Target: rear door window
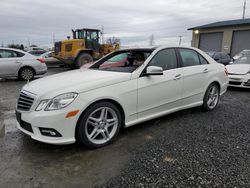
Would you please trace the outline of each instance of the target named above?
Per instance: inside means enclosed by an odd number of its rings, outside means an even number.
[[[162,67],[163,70],[167,70],[174,69],[178,67],[177,61],[176,54],[174,49],[166,49],[159,51],[153,58],[149,64],[148,66],[157,66]]]
[[[197,52],[193,51],[195,50],[187,49],[179,49],[180,54],[182,62],[184,67],[191,66],[195,66],[200,65],[200,60],[198,55]]]
[[[24,54],[20,52],[16,52],[11,50],[0,50],[0,58],[13,58],[20,57],[24,56]]]

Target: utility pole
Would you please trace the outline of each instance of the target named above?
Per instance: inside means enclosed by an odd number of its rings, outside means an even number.
[[[29,38],[27,39],[28,43],[28,49],[30,46],[30,42]]]
[[[104,44],[105,43],[104,38],[104,26],[102,24],[101,34],[102,32],[102,44]]]
[[[242,19],[245,19],[245,15],[246,7],[246,0],[244,2],[243,10],[243,14]]]
[[[181,45],[182,41],[182,36],[179,36],[179,47]]]
[[[53,32],[53,44],[55,44],[55,34]]]

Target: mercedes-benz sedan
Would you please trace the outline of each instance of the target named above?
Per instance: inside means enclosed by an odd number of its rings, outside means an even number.
[[[18,101],[16,113],[17,119],[17,125],[20,130],[29,135],[34,139],[43,142],[53,144],[69,144],[77,141],[89,147],[94,148],[101,147],[112,142],[119,132],[120,128],[127,127],[180,110],[198,106],[202,106],[204,109],[209,111],[215,109],[219,101],[221,95],[226,92],[228,84],[228,78],[224,65],[219,64],[205,53],[195,48],[173,47],[160,47],[155,49],[148,48],[144,49],[134,49],[120,50],[112,53],[99,60],[88,69],[83,69],[75,70],[46,77],[29,83],[22,88]]]

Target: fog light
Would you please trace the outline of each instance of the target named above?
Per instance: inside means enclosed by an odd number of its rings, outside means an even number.
[[[54,129],[48,128],[39,128],[40,131],[43,136],[56,137],[62,137],[62,136],[59,132]]]

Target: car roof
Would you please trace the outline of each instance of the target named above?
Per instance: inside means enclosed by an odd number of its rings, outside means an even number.
[[[156,49],[157,48],[149,47],[136,47],[138,48],[131,47],[127,47],[129,48],[125,48],[117,50],[116,49],[117,52],[128,51],[152,51]]]
[[[0,50],[11,50],[23,53],[27,53],[24,51],[19,49],[11,48],[0,47]]]
[[[138,51],[149,50],[153,51],[155,50],[159,50],[167,48],[184,48],[196,50],[200,50],[198,49],[193,47],[185,46],[173,46],[165,45],[160,45],[162,46],[145,47],[139,47],[133,48],[135,47],[130,47],[122,49],[116,50],[119,51],[130,51],[128,50],[134,51]]]
[[[30,50],[27,52],[48,52],[45,50]]]

